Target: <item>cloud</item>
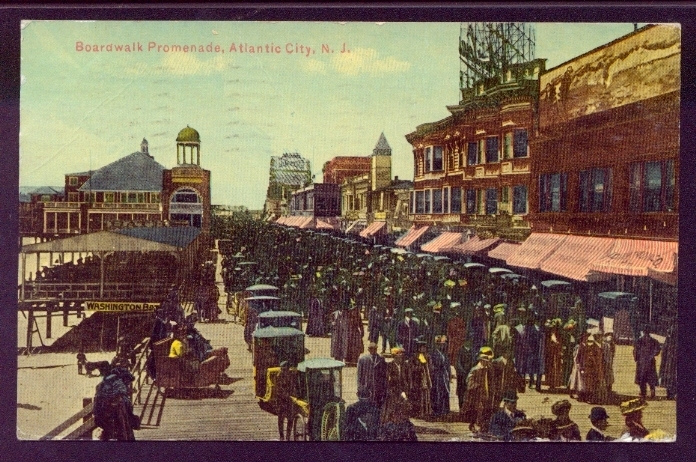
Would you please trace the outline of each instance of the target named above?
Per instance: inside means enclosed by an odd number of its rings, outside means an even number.
[[[227,70],[233,59],[228,55],[219,54],[210,59],[200,59],[196,53],[174,52],[165,53],[161,61],[154,66],[143,62],[139,62],[132,66],[127,67],[125,70],[132,74],[143,75],[147,74],[151,75],[156,74],[179,75],[208,75],[221,72]]]
[[[324,75],[331,71],[335,73],[351,76],[355,76],[360,74],[381,75],[393,73],[398,73],[406,71],[411,67],[411,63],[399,60],[393,56],[381,57],[375,49],[367,48],[356,48],[347,53],[342,53],[334,56],[328,63],[318,59],[311,59],[303,60],[300,67],[306,72],[313,74],[320,74]]]
[[[325,62],[315,59],[307,59],[302,61],[301,68],[307,72],[314,74],[327,74],[327,65]]]
[[[405,61],[401,61],[391,56],[381,58],[375,49],[367,48],[357,48],[346,53],[342,53],[333,57],[331,61],[331,66],[336,72],[347,75],[369,74],[378,75],[403,72],[410,68],[411,63]]]

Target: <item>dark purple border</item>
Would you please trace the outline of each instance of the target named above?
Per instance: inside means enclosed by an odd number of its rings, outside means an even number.
[[[459,460],[558,461],[583,460],[588,461],[695,460],[696,439],[694,433],[694,360],[696,354],[694,342],[696,303],[694,269],[696,237],[694,233],[695,218],[688,208],[689,197],[696,197],[696,166],[689,162],[696,144],[696,110],[694,86],[696,82],[696,9],[694,4],[683,3],[670,6],[637,6],[625,4],[536,4],[530,5],[489,5],[472,4],[468,7],[448,4],[444,6],[404,4],[367,7],[265,6],[210,6],[171,4],[167,7],[132,4],[128,5],[19,7],[0,8],[0,130],[2,134],[2,191],[0,232],[2,280],[0,327],[0,350],[8,353],[0,362],[0,372],[3,378],[0,396],[0,460],[84,460],[107,461],[142,460],[212,460],[269,460],[274,455],[282,460],[303,460],[318,456],[325,460]],[[681,227],[679,309],[679,387],[677,444],[488,444],[482,443],[342,444],[218,443],[155,442],[124,444],[49,442],[22,442],[16,440],[16,316],[17,220],[19,103],[20,25],[21,19],[70,20],[279,20],[404,21],[445,21],[614,22],[674,22],[682,24],[682,65],[680,194],[683,213],[680,217]]]

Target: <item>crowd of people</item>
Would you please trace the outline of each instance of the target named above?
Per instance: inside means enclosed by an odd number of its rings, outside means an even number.
[[[487,271],[485,267],[407,253],[354,241],[345,237],[248,221],[236,224],[230,231],[234,237],[223,256],[223,267],[227,267],[227,290],[239,289],[243,284],[271,284],[280,287],[281,307],[307,316],[307,336],[331,336],[331,357],[359,367],[363,351],[364,319],[371,352],[394,353],[394,363],[403,365],[398,374],[399,394],[409,404],[396,412],[393,408],[398,401],[393,396],[391,409],[387,410],[389,380],[381,380],[378,403],[382,416],[399,415],[402,423],[410,417],[438,418],[449,414],[450,385],[455,374],[460,417],[478,434],[491,434],[492,419],[505,399],[529,389],[567,393],[570,398],[596,405],[618,404],[613,390],[615,345],[611,331],[606,332],[586,318],[583,301],[577,296],[572,304],[563,306],[557,298],[546,296],[530,281],[523,278],[505,278]],[[654,357],[662,351],[661,383],[675,383],[674,348],[662,348],[651,336],[647,322],[636,327],[641,334],[635,343],[636,379],[643,401],[654,395],[654,386],[659,382]],[[245,268],[238,266],[239,261],[254,262]],[[674,345],[671,333],[665,345]],[[554,412],[563,427],[564,418]]]

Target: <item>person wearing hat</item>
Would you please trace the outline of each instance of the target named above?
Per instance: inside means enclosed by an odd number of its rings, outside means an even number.
[[[435,348],[430,354],[429,358],[431,379],[432,380],[431,397],[432,416],[438,417],[449,414],[450,410],[450,383],[452,378],[449,359],[446,353],[447,337],[444,335],[439,335],[435,337]]]
[[[581,441],[581,435],[578,425],[570,419],[569,415],[571,407],[571,403],[567,400],[564,399],[553,404],[551,410],[556,417],[551,423],[551,430],[550,439],[556,441]]]
[[[416,342],[418,350],[408,361],[409,380],[410,388],[409,400],[411,403],[411,409],[413,417],[426,417],[432,415],[431,398],[432,381],[430,371],[429,359],[427,342],[420,337]]]
[[[463,407],[465,394],[467,389],[466,380],[469,373],[475,364],[472,353],[471,345],[470,341],[465,341],[459,349],[454,363],[455,367],[457,382],[456,391],[458,399],[458,405],[461,413]]]
[[[625,418],[625,426],[622,433],[622,436],[627,436],[633,439],[643,439],[650,433],[644,426],[642,422],[642,410],[647,407],[647,402],[645,402],[643,398],[637,398],[620,403],[620,409],[621,413]]]
[[[400,347],[395,347],[390,350],[394,360],[387,364],[387,398],[380,417],[380,431],[379,439],[383,441],[417,441],[415,429],[409,418],[409,402],[407,397],[409,390],[407,367],[404,356],[404,350]]]
[[[606,435],[605,432],[609,425],[608,422],[609,416],[604,407],[592,407],[589,417],[592,427],[586,435],[586,441],[611,441],[615,438]]]
[[[529,374],[529,389],[534,388],[538,391],[541,391],[541,377],[544,372],[544,366],[543,335],[540,328],[536,323],[535,316],[531,315],[527,319],[525,325],[515,327],[518,333],[515,338],[514,347],[514,354],[516,370],[523,377]]]
[[[413,317],[413,308],[405,308],[404,313],[405,317],[397,324],[396,333],[396,344],[404,349],[404,353],[407,359],[410,359],[416,351],[416,339],[420,333],[420,327],[417,321]]]
[[[644,325],[640,332],[640,336],[634,345],[633,356],[636,363],[635,384],[639,385],[641,398],[646,399],[647,386],[650,386],[650,399],[655,398],[655,389],[657,382],[656,356],[660,353],[661,349],[659,342],[650,336],[650,329]]]
[[[293,403],[291,396],[296,395],[296,382],[295,377],[289,367],[288,361],[282,361],[280,364],[280,370],[276,379],[274,389],[276,401],[276,408],[278,420],[278,428],[280,441],[290,441],[294,411]],[[287,420],[287,425],[284,424]]]
[[[450,302],[450,312],[453,313],[453,317],[448,321],[446,334],[448,339],[448,356],[451,364],[456,364],[457,356],[466,339],[466,322],[462,315],[460,302]]]
[[[492,415],[490,422],[490,433],[498,439],[506,441],[512,440],[512,431],[518,423],[526,418],[525,413],[517,409],[517,395],[514,390],[509,390],[502,396],[502,407]]]
[[[463,416],[463,421],[469,423],[469,430],[473,432],[477,431],[483,433],[487,433],[491,417],[497,404],[493,399],[494,372],[491,366],[491,362],[493,358],[493,351],[489,346],[484,346],[479,349],[478,362],[471,370],[468,375],[466,381],[466,391],[463,406],[459,409]]]
[[[381,408],[385,398],[386,392],[386,363],[383,357],[377,353],[377,344],[371,341],[368,345],[368,353],[359,357],[357,364],[357,394],[359,399],[364,399],[377,408]]]
[[[612,332],[606,332],[603,336],[601,347],[602,347],[602,354],[604,370],[606,397],[609,401],[613,394],[614,373],[613,369],[616,346],[614,340],[614,336]]]

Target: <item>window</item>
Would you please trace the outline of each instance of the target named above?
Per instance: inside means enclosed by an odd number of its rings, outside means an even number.
[[[461,195],[461,188],[457,187],[453,187],[451,190],[450,213],[461,213],[462,198]]]
[[[181,203],[199,203],[200,201],[198,194],[192,189],[183,189],[176,192],[172,198],[172,202]]]
[[[104,202],[108,203],[112,203],[115,202],[115,193],[111,192],[105,192],[104,195]]]
[[[441,189],[433,189],[432,192],[432,213],[439,214],[443,213],[443,195]]]
[[[674,163],[673,159],[664,161],[654,161],[642,163],[635,163],[630,166],[629,177],[630,200],[629,207],[630,212],[657,212],[664,211],[669,212],[674,211],[674,196],[675,184]]]
[[[160,193],[152,192],[154,193],[150,193],[150,202],[153,203],[159,203],[160,201]]]
[[[432,155],[432,148],[430,147],[426,147],[424,153],[424,163],[425,167],[424,170],[426,173],[430,171],[431,171]]]
[[[476,190],[472,189],[466,189],[466,214],[476,214],[477,208],[477,197]]]
[[[450,188],[445,188],[442,190],[443,194],[443,205],[442,209],[443,213],[448,213],[450,212],[449,208],[450,196]]]
[[[425,190],[424,203],[425,201],[425,213],[432,213],[431,191],[432,190]]]
[[[477,143],[473,142],[469,143],[468,142],[467,161],[467,165],[471,166],[472,165],[476,165],[477,163]]]
[[[486,194],[485,213],[488,215],[495,215],[497,212],[497,189],[493,188],[486,189]]]
[[[513,132],[508,132],[504,134],[503,159],[509,159],[513,157]]]
[[[433,160],[432,171],[443,171],[443,150],[442,146],[433,146]]]
[[[556,212],[567,211],[567,173],[556,173],[540,175],[539,180],[539,212]]]
[[[514,148],[513,156],[514,158],[527,157],[528,155],[528,139],[527,130],[519,129],[514,131]]]
[[[417,191],[416,194],[416,212],[414,213],[420,214],[425,213],[425,191]]]
[[[477,159],[476,164],[483,164],[486,162],[485,153],[486,144],[485,139],[482,139],[478,141],[478,148]]]
[[[78,177],[74,177],[73,176],[69,177],[69,185],[72,186],[77,186],[78,184]]]
[[[527,214],[527,187],[524,185],[513,186],[513,214]]]
[[[52,200],[51,195],[41,195],[41,197],[40,201],[43,202],[51,202]]]
[[[76,192],[69,192],[68,195],[68,201],[71,202],[78,202],[78,193]]]
[[[508,203],[509,201],[509,193],[510,187],[508,186],[503,186],[501,190],[501,197],[500,202],[503,203]]]
[[[606,212],[610,211],[611,205],[611,169],[607,168],[594,168],[596,169],[585,170],[580,172],[580,184],[579,199],[581,212]]]
[[[145,201],[145,193],[137,193],[137,202],[140,203],[144,203]]]
[[[489,137],[485,139],[486,148],[486,152],[485,163],[494,163],[499,161],[498,149],[499,147],[499,139],[496,135],[496,137]]]
[[[127,202],[130,203],[136,203],[137,201],[137,193],[133,192],[131,192],[127,194]]]

